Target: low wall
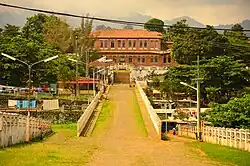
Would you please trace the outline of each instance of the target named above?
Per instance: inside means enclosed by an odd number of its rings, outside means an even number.
[[[65,124],[76,123],[81,116],[84,112],[84,110],[68,111],[52,110],[50,111],[32,112],[31,111],[31,116],[37,118],[43,119],[48,121],[52,123],[53,124]],[[27,115],[27,112],[21,112],[19,114]]]
[[[202,140],[205,142],[222,145],[224,146],[228,146],[239,149],[243,150],[250,151],[250,130],[237,129],[227,128],[214,127],[204,126],[202,130]],[[195,126],[185,125],[180,125],[179,128],[178,135],[183,136],[187,136],[192,138],[196,138],[196,128]]]
[[[83,131],[86,126],[87,123],[93,112],[97,106],[100,98],[101,98],[102,94],[102,93],[100,90],[98,93],[87,108],[86,109],[77,122],[77,135],[78,137],[81,136],[81,135]]]
[[[138,89],[143,100],[149,115],[150,115],[150,117],[153,123],[154,127],[156,131],[159,136],[161,135],[161,121],[157,114],[154,110],[148,98],[142,88],[138,81],[136,81],[136,83],[137,89]]]
[[[27,121],[26,116],[21,115],[17,114],[4,113],[0,113],[0,147],[6,147],[15,144],[25,142],[26,134],[26,125]],[[33,139],[41,137],[41,135],[47,133],[51,132],[50,123],[47,121],[32,117],[30,117],[30,125],[29,129],[30,133],[30,139]]]

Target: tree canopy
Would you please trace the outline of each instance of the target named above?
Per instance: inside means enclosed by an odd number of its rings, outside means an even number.
[[[232,99],[226,104],[216,104],[216,103],[212,105],[212,109],[206,112],[206,120],[207,120],[212,123],[212,125],[219,127],[238,128],[245,128],[249,129],[250,127],[250,95],[248,94],[241,98],[236,98]]]
[[[29,64],[57,55],[59,55],[59,59],[44,63],[40,63],[32,67],[32,80],[33,85],[39,85],[43,84],[54,83],[58,80],[71,80],[75,75],[75,66],[72,62],[68,61],[68,53],[72,53],[75,52],[75,33],[79,36],[78,40],[79,44],[79,48],[93,50],[93,44],[94,40],[89,36],[92,26],[92,21],[83,22],[80,28],[75,29],[71,28],[67,22],[53,15],[50,16],[42,14],[38,14],[28,18],[23,28],[21,27],[7,24],[0,32],[0,53],[5,53],[28,63]],[[0,84],[16,86],[27,86],[28,72],[27,66],[0,55]],[[80,76],[84,76],[84,70],[80,70]]]
[[[162,20],[155,18],[153,18],[149,20],[144,24],[144,29],[148,30],[149,31],[154,31],[162,33],[166,33],[166,31],[164,29],[164,22]]]

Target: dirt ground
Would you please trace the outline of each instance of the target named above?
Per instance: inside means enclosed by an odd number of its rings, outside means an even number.
[[[135,89],[129,88],[129,85],[114,85],[111,89],[109,96],[110,101],[114,106],[112,117],[108,119],[109,123],[103,126],[103,130],[93,136],[91,140],[95,140],[100,148],[92,157],[90,162],[86,165],[93,166],[119,166],[117,165],[125,166],[129,165],[134,166],[155,166],[166,165],[173,166],[171,165],[180,166],[196,166],[219,165],[220,164],[205,158],[203,152],[193,153],[196,150],[185,147],[185,142],[194,141],[190,139],[174,136],[170,136],[170,141],[161,141],[159,137],[155,137],[150,130],[148,136],[142,133],[143,128],[138,128],[138,118],[135,111],[135,107],[133,101],[135,98]],[[152,129],[152,123],[149,118],[145,116],[145,110],[141,110],[146,125],[145,125],[148,130]],[[144,127],[142,124],[140,127]]]

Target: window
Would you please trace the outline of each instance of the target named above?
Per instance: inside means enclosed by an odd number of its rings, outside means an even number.
[[[102,40],[100,40],[100,48],[103,48],[104,46],[104,41]]]
[[[133,61],[132,56],[129,56],[129,63],[132,63]]]
[[[139,56],[137,56],[137,62],[140,63],[141,59],[141,57]]]
[[[159,44],[157,39],[155,42],[155,49],[159,49]]]
[[[172,57],[168,56],[168,63],[171,63],[171,58]]]
[[[140,40],[140,48],[143,48],[143,42],[144,41]]]
[[[144,48],[147,48],[147,40],[144,40]]]
[[[126,48],[126,40],[122,40],[122,48]]]
[[[154,40],[151,40],[150,43],[151,48],[154,48]]]
[[[142,56],[142,63],[145,63],[145,56]]]
[[[114,40],[111,40],[111,48],[114,48],[115,47]]]
[[[152,55],[151,57],[151,63],[155,62],[154,61],[154,57]]]
[[[121,48],[121,40],[118,40],[118,48]]]
[[[163,63],[167,63],[167,58],[165,54],[163,58]]]
[[[158,61],[158,56],[155,56],[155,63],[159,62]]]
[[[108,40],[105,40],[104,43],[104,47],[107,48],[108,48]]]
[[[133,48],[136,48],[136,40],[133,40]]]
[[[132,40],[129,40],[129,48],[132,48]]]
[[[116,64],[116,56],[113,56],[113,60]]]

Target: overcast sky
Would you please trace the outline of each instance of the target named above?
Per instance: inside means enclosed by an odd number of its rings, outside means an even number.
[[[2,2],[30,7],[35,7],[39,8],[73,13],[80,14],[88,13],[93,16],[99,16],[112,18],[121,17],[127,17],[133,13],[138,13],[148,15],[165,20],[170,20],[177,17],[184,16],[189,16],[204,24],[214,25],[223,24],[227,24],[236,23],[240,22],[245,19],[250,19],[250,0],[121,0],[54,0],[2,0]],[[2,6],[0,12],[6,11]],[[14,11],[17,15],[21,13]]]

